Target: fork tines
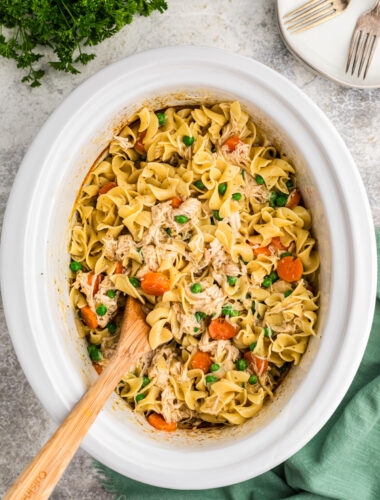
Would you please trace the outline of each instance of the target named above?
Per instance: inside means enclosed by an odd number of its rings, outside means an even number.
[[[378,42],[378,37],[374,34],[369,32],[365,33],[361,30],[355,29],[351,40],[348,58],[346,68],[346,74],[349,70],[352,58],[353,56],[353,62],[351,72],[353,76],[360,57],[360,62],[357,75],[359,78],[365,64],[363,79],[365,79],[367,75],[375,50],[375,48]]]
[[[303,31],[320,24],[336,16],[338,13],[332,0],[312,0],[284,16],[285,24],[288,24],[288,29],[294,33]]]

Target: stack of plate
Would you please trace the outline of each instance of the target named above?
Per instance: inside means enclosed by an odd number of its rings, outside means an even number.
[[[359,16],[374,5],[374,0],[352,0],[347,9],[340,15],[333,19],[306,31],[293,34],[289,32],[284,24],[283,16],[289,12],[305,4],[307,0],[277,0],[278,21],[281,35],[288,49],[303,62],[316,72],[342,85],[359,88],[380,88],[380,45],[376,51],[366,80],[345,73],[346,64],[349,46],[352,34]]]

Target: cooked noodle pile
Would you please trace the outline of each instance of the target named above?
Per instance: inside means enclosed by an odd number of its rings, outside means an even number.
[[[77,204],[70,248],[72,259],[71,301],[76,312],[79,331],[89,341],[89,353],[98,372],[108,362],[117,343],[121,318],[126,295],[136,296],[144,305],[150,330],[149,341],[153,351],[142,358],[120,383],[116,391],[138,412],[143,412],[155,428],[170,431],[179,426],[200,426],[214,424],[241,424],[259,412],[292,364],[298,364],[311,335],[315,335],[317,296],[314,289],[319,260],[311,230],[311,214],[304,206],[296,184],[295,169],[267,140],[237,102],[190,108],[168,108],[158,114],[144,107],[112,141],[106,158],[94,167],[82,188]]]

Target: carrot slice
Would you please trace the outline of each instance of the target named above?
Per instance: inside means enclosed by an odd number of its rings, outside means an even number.
[[[209,334],[211,338],[218,340],[226,340],[232,338],[237,335],[238,331],[234,326],[223,318],[219,318],[212,320],[208,328]]]
[[[103,275],[101,274],[90,273],[88,276],[87,281],[89,286],[93,287],[93,294],[94,296],[97,292],[99,288],[99,285],[103,278]]]
[[[181,205],[182,201],[181,198],[177,197],[173,197],[171,200],[171,205],[173,208],[177,208]]]
[[[253,253],[254,251],[255,256],[263,255],[270,256],[272,255],[268,247],[268,246],[264,247],[259,247],[253,248]]]
[[[82,318],[86,325],[91,329],[96,329],[98,326],[98,322],[96,314],[89,306],[85,306],[80,309],[81,311]]]
[[[145,152],[145,147],[143,143],[143,140],[146,134],[146,130],[138,134],[134,147],[140,154],[144,154]]]
[[[224,146],[226,146],[230,152],[234,151],[235,150],[237,146],[241,141],[239,137],[234,135],[233,137],[232,135],[229,139],[228,138],[224,144]]]
[[[274,237],[273,239],[272,237],[271,245],[272,245],[279,250],[286,250],[287,248],[281,242],[281,241],[280,237]]]
[[[288,198],[287,202],[285,206],[288,208],[293,208],[299,205],[301,198],[300,192],[297,190],[293,190],[290,194]]]
[[[103,370],[103,366],[95,362],[92,363],[94,368],[99,375],[101,374]]]
[[[166,422],[164,418],[160,415],[156,413],[153,413],[149,415],[147,419],[150,425],[151,425],[158,430],[162,431],[171,432],[175,431],[177,426],[176,422]]]
[[[149,272],[145,274],[141,280],[141,287],[145,293],[156,296],[162,296],[166,291],[170,290],[170,281],[166,275],[162,273],[158,272]]]
[[[264,358],[257,356],[253,355],[251,351],[249,351],[244,354],[244,358],[249,362],[251,368],[258,376],[262,376],[268,369],[268,361]]]
[[[115,274],[122,274],[123,272],[123,266],[121,261],[118,261],[115,268],[114,273]]]
[[[303,267],[301,259],[299,257],[287,256],[281,259],[278,263],[277,268],[277,273],[280,278],[286,281],[291,282],[299,281],[301,279],[303,272]]]
[[[109,191],[115,187],[117,187],[117,184],[114,182],[109,182],[100,188],[98,192],[98,196],[105,194]]]
[[[197,351],[193,356],[191,360],[191,367],[194,369],[201,369],[204,373],[208,373],[212,362],[210,355],[207,352]]]

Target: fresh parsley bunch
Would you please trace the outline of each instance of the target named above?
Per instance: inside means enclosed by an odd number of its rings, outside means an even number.
[[[38,47],[48,47],[56,54],[57,61],[49,61],[50,65],[57,70],[73,73],[79,73],[75,63],[86,64],[94,58],[95,54],[83,51],[85,47],[93,46],[112,36],[127,24],[131,23],[134,15],[139,14],[148,17],[155,9],[162,13],[167,7],[166,0],[0,0],[0,55],[17,61],[17,67],[28,70],[26,74],[21,80],[27,82],[33,87],[41,86],[41,80],[46,72],[37,64],[43,55],[38,52]]]

